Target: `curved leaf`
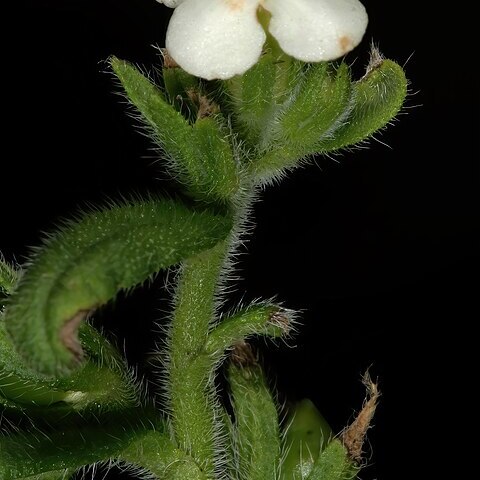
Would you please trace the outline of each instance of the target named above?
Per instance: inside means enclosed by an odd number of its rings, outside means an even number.
[[[366,139],[376,132],[384,127],[397,115],[403,104],[407,94],[408,82],[402,68],[394,62],[383,58],[375,49],[372,53],[372,58],[366,74],[363,78],[353,84],[353,107],[343,126],[339,128],[328,138],[323,139],[317,146],[315,152],[329,152],[356,144]]]
[[[79,222],[71,222],[48,239],[36,255],[8,303],[5,314],[6,328],[16,347],[32,368],[47,375],[66,373],[81,360],[82,352],[76,336],[77,328],[90,311],[112,299],[119,290],[130,288],[146,280],[153,274],[215,244],[229,233],[232,220],[207,210],[196,211],[172,200],[150,201],[130,203],[85,215]]]
[[[205,347],[206,352],[212,356],[222,357],[226,351],[238,343],[253,335],[264,335],[273,338],[281,338],[287,336],[295,325],[295,317],[294,312],[269,302],[258,302],[251,305],[222,320],[209,334]]]

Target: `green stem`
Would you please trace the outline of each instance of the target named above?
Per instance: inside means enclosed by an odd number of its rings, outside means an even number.
[[[215,316],[216,302],[220,278],[225,262],[230,244],[228,241],[222,241],[213,248],[191,258],[184,263],[176,292],[176,306],[173,317],[170,336],[169,392],[175,436],[179,445],[193,456],[198,463],[204,468],[208,475],[212,475],[214,470],[214,448],[217,435],[215,418],[217,414],[213,395],[212,374],[215,362],[204,351],[208,334]]]

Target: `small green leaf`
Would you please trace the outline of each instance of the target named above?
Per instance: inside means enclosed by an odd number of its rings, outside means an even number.
[[[240,181],[236,161],[233,157],[232,149],[229,140],[229,133],[226,128],[221,126],[216,118],[212,117],[198,118],[193,128],[189,146],[193,149],[192,156],[192,161],[188,163],[189,175],[192,180],[189,189],[196,197],[206,200],[210,199],[223,201],[232,199],[239,189]]]
[[[408,83],[403,70],[400,66],[391,60],[383,59],[378,52],[373,51],[370,65],[365,76],[353,84],[354,92],[353,97],[354,101],[351,113],[345,120],[344,125],[338,129],[328,138],[324,138],[318,145],[317,152],[329,152],[356,144],[366,139],[379,130],[386,126],[397,114],[401,108],[406,98]]]
[[[222,320],[209,335],[205,348],[207,352],[212,355],[221,355],[235,344],[240,342],[253,335],[264,335],[273,338],[280,338],[288,335],[294,325],[295,321],[293,312],[268,302],[262,302],[253,304],[246,308],[242,309],[233,315]]]
[[[283,438],[283,447],[284,453],[281,469],[281,480],[302,480],[306,479],[312,470],[315,462],[319,455],[330,441],[332,434],[331,428],[312,402],[308,399],[304,399],[296,404],[290,413],[286,421],[287,430]]]
[[[229,142],[230,132],[226,126],[221,123],[219,115],[205,118],[199,118],[193,126],[165,99],[163,93],[147,78],[129,63],[113,57],[110,61],[113,69],[125,89],[128,98],[139,111],[152,130],[154,136],[165,153],[169,162],[169,167],[173,174],[186,189],[187,193],[202,200],[223,202],[231,200],[239,187],[239,176],[236,162]]]
[[[346,449],[338,439],[334,439],[318,457],[309,476],[308,475],[307,480],[352,480],[356,478],[359,469],[351,460]]]
[[[118,291],[130,288],[148,279],[151,275],[215,244],[229,233],[232,223],[231,219],[205,210],[192,210],[177,202],[168,200],[152,201],[129,203],[86,215],[78,222],[71,222],[54,235],[49,238],[35,256],[30,267],[25,273],[17,289],[9,301],[5,315],[6,328],[16,348],[31,368],[46,375],[65,374],[77,364],[83,352],[76,338],[77,327],[90,311],[112,299]]]
[[[248,344],[242,343],[233,352],[234,361],[230,365],[228,371],[228,377],[231,389],[231,399],[235,418],[236,458],[241,480],[263,480],[277,478],[277,472],[280,461],[280,433],[277,409],[263,372],[256,360]]]

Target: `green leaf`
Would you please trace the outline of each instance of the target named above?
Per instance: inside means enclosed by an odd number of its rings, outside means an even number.
[[[240,342],[253,335],[264,335],[273,338],[279,338],[284,337],[289,334],[295,323],[294,313],[291,311],[269,302],[262,302],[253,304],[246,308],[242,309],[233,315],[222,320],[209,335],[207,341],[205,348],[210,355],[222,356],[226,350],[230,348],[235,344]]]
[[[207,201],[218,201],[223,202],[231,200],[238,190],[240,182],[237,166],[229,141],[230,131],[220,122],[220,116],[198,118],[193,127],[165,98],[161,91],[148,79],[129,63],[113,57],[110,61],[113,69],[126,92],[128,98],[139,111],[151,129],[155,138],[165,153],[169,162],[169,166],[173,174],[193,197]]]
[[[342,124],[351,108],[352,89],[349,69],[347,65],[342,63],[338,68],[333,69],[332,65],[327,63],[312,64],[299,78],[295,91],[278,112],[274,123],[275,129],[272,135],[271,146],[262,152],[262,156],[252,161],[251,170],[254,176],[262,183],[266,183],[283,175],[285,170],[297,167],[301,160],[312,153],[317,147],[319,140],[323,137],[329,136]]]
[[[233,118],[236,126],[242,136],[250,146],[254,146],[262,139],[264,130],[267,128],[275,108],[274,90],[276,75],[276,67],[274,63],[274,59],[272,53],[265,53],[255,65],[242,75],[235,76],[224,83],[229,96],[231,110],[234,114]]]
[[[149,412],[136,409],[122,414],[106,415],[99,417],[98,421],[87,424],[72,424],[62,430],[23,432],[5,437],[0,436],[0,478],[7,480],[14,480],[64,469],[75,469],[98,462],[111,461],[145,469],[160,480],[181,479],[206,480],[201,471],[189,457],[175,447],[169,438],[166,427]],[[186,473],[192,476],[180,476]]]
[[[76,338],[77,327],[90,311],[112,299],[119,290],[130,288],[148,279],[151,275],[215,244],[229,233],[232,223],[231,219],[205,210],[192,210],[177,202],[167,200],[151,201],[128,203],[85,215],[80,221],[69,223],[49,238],[35,256],[8,304],[5,314],[6,328],[18,351],[33,369],[46,375],[64,374],[77,365],[83,352]]]
[[[297,145],[299,150],[308,151],[324,135],[333,130],[349,110],[351,99],[352,91],[349,67],[344,62],[334,69],[331,64],[324,62],[310,65],[298,85],[298,92],[292,101],[288,102],[286,106],[279,114],[277,122],[278,136],[284,145]]]
[[[278,140],[276,136],[278,116],[284,105],[291,103],[302,75],[304,63],[293,59],[283,53],[274,39],[269,35],[267,50],[256,64],[242,75],[236,76],[224,82],[228,102],[227,106],[232,115],[233,124],[247,150],[262,152],[275,145]]]
[[[231,399],[235,417],[236,459],[241,480],[263,480],[277,478],[277,473],[280,461],[280,434],[277,409],[263,372],[256,360],[248,344],[243,343],[238,345],[233,354],[234,361],[230,364],[228,371],[228,378],[231,389]]]
[[[286,421],[287,428],[283,440],[283,448],[284,454],[281,469],[281,480],[302,480],[306,479],[312,470],[315,462],[318,457],[330,440],[332,435],[332,430],[326,421],[310,400],[304,399],[296,404],[290,413]]]
[[[334,439],[318,457],[309,476],[308,475],[307,480],[354,480],[359,470],[349,457],[346,449],[339,439]]]
[[[345,121],[343,126],[338,129],[329,137],[323,139],[318,145],[316,152],[328,152],[354,145],[366,139],[379,130],[386,126],[399,112],[405,100],[407,93],[408,83],[403,70],[400,66],[391,60],[383,59],[378,52],[374,50],[371,62],[364,77],[353,84],[354,93],[353,97],[354,101],[352,111]]]
[[[188,165],[190,182],[189,189],[194,196],[207,201],[211,200],[228,201],[232,199],[240,188],[240,178],[237,166],[237,162],[234,158],[230,142],[231,134],[219,121],[219,117],[198,118],[193,128],[189,144],[191,159],[184,162]]]
[[[403,104],[407,94],[408,81],[402,68],[394,62],[382,58],[378,52],[374,50],[366,76],[351,85],[347,66],[343,63],[336,71],[335,76],[325,73],[330,67],[320,64],[310,69],[304,82],[299,84],[297,95],[279,117],[278,130],[276,135],[277,141],[272,143],[275,147],[266,151],[262,157],[253,161],[250,168],[256,179],[257,183],[266,184],[283,176],[285,171],[301,164],[302,160],[318,153],[326,153],[357,144],[365,140],[384,127],[397,115]]]

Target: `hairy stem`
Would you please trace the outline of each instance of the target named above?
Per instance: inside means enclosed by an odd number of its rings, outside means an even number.
[[[212,475],[214,470],[214,450],[216,435],[216,411],[212,381],[213,377],[212,372],[214,360],[205,354],[205,346],[211,325],[214,320],[219,282],[229,247],[229,241],[222,241],[213,248],[197,255],[186,261],[182,267],[176,294],[176,306],[172,321],[170,337],[169,392],[175,436],[178,444],[193,456],[205,470],[208,475]]]

